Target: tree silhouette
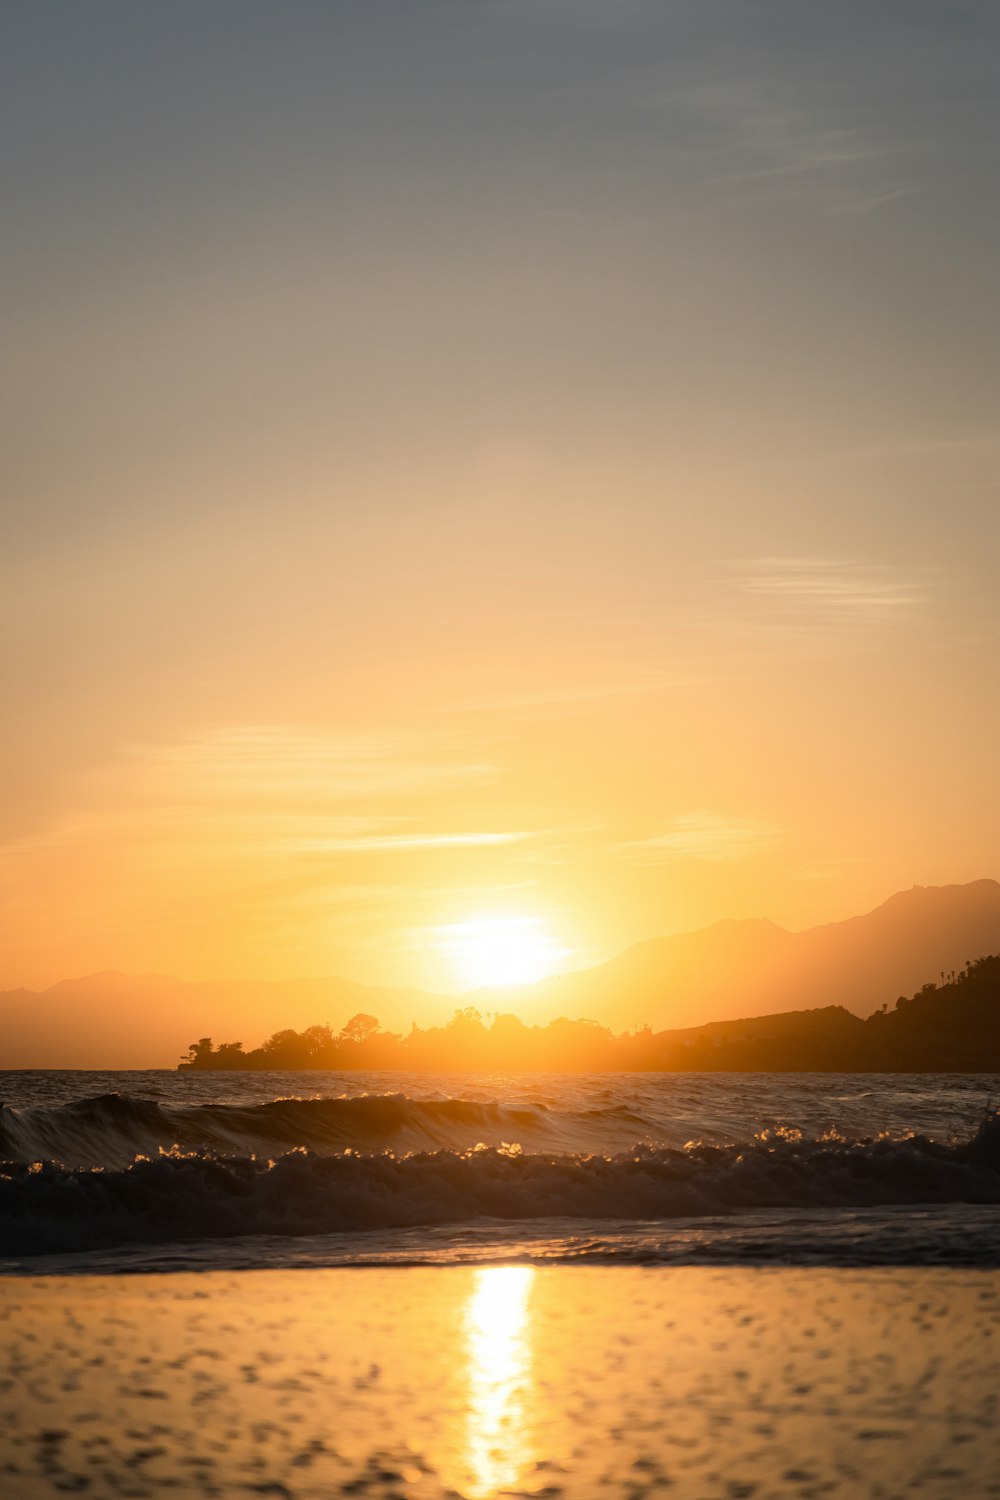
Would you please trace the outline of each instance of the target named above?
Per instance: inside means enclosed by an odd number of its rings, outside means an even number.
[[[892,1010],[886,1003],[864,1020],[841,1005],[713,1023],[680,1031],[654,1032],[647,1026],[620,1037],[593,1021],[561,1018],[534,1027],[509,1014],[493,1014],[489,1025],[473,1005],[456,1011],[447,1025],[421,1029],[415,1024],[405,1037],[380,1030],[376,1016],[358,1012],[336,1036],[328,1025],[313,1025],[301,1033],[281,1029],[248,1055],[237,1041],[215,1048],[209,1036],[192,1043],[182,1069],[386,1069],[483,1072],[544,1070],[561,1071],[911,1071],[1000,1072],[1000,956],[977,958],[941,986],[929,982],[911,997],[900,996]]]
[[[374,1016],[367,1013],[357,1013],[343,1027],[340,1035],[343,1040],[359,1045],[365,1042],[379,1030],[379,1020]]]

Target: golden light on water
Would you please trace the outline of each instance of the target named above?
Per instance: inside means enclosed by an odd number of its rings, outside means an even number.
[[[553,973],[570,954],[570,950],[560,945],[541,917],[519,914],[492,913],[441,926],[436,931],[436,943],[459,985],[468,989],[517,987],[537,982]]]
[[[484,1500],[516,1485],[533,1457],[529,1416],[531,1405],[531,1346],[529,1334],[529,1299],[535,1272],[532,1267],[490,1267],[477,1271],[466,1313],[466,1346],[468,1366],[467,1430],[465,1460],[470,1479],[463,1488],[472,1500]]]

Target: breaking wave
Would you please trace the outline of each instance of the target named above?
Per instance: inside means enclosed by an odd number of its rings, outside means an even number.
[[[0,1157],[24,1161],[51,1160],[75,1167],[124,1167],[138,1154],[153,1155],[172,1148],[212,1155],[276,1154],[298,1147],[325,1156],[347,1150],[409,1152],[516,1143],[526,1150],[556,1151],[604,1148],[612,1132],[611,1149],[626,1147],[647,1135],[641,1115],[620,1106],[574,1113],[536,1104],[506,1104],[460,1099],[413,1099],[403,1095],[363,1095],[358,1097],[286,1098],[255,1104],[167,1105],[151,1100],[113,1092],[56,1106],[15,1109],[0,1104]]]
[[[114,1168],[70,1167],[32,1152],[0,1167],[0,1254],[22,1256],[246,1236],[309,1236],[361,1230],[392,1230],[501,1220],[521,1223],[556,1218],[642,1221],[749,1213],[769,1209],[866,1208],[894,1205],[943,1204],[1000,1205],[1000,1113],[990,1113],[967,1138],[946,1144],[923,1136],[853,1140],[830,1136],[817,1139],[792,1131],[768,1131],[741,1145],[692,1144],[680,1150],[644,1146],[614,1155],[522,1150],[515,1146],[480,1145],[467,1149],[374,1149],[342,1144],[362,1119],[368,1135],[454,1129],[456,1123],[506,1130],[515,1114],[534,1129],[545,1113],[458,1101],[385,1099],[285,1101],[249,1109],[210,1106],[213,1149],[177,1144]],[[197,1114],[113,1096],[47,1112],[63,1118],[76,1108],[81,1128],[117,1131],[118,1138],[160,1134],[164,1117]],[[246,1154],[248,1116],[268,1141],[295,1139],[294,1149],[268,1155]],[[325,1154],[303,1148],[301,1125],[309,1120]],[[9,1110],[0,1117],[5,1151],[14,1144]],[[219,1150],[224,1137],[242,1142],[243,1152],[226,1154]],[[37,1139],[44,1122],[31,1121]]]

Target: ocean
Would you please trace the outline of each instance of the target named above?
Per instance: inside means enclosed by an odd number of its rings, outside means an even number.
[[[502,1076],[353,1073],[150,1072],[0,1072],[0,1270],[6,1273],[224,1270],[371,1265],[557,1264],[1000,1267],[1000,1075],[541,1074]]]

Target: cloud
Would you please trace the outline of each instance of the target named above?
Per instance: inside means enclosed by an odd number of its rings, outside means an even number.
[[[9,843],[0,856],[94,844],[138,855],[144,868],[248,862],[313,854],[402,853],[419,850],[457,850],[513,844],[533,837],[528,831],[465,826],[452,801],[455,791],[491,783],[499,772],[485,760],[445,754],[437,738],[388,734],[344,735],[284,725],[232,728],[176,743],[131,746],[90,785],[82,803],[37,833]]]
[[[702,676],[682,676],[651,672],[647,675],[637,675],[634,668],[622,667],[621,677],[573,685],[560,685],[469,699],[453,706],[455,712],[506,712],[520,709],[540,711],[581,708],[610,699],[654,695],[701,684],[706,679]]]
[[[893,108],[882,99],[847,102],[836,85],[836,70],[829,72],[815,56],[803,66],[790,67],[758,56],[756,62],[671,88],[661,91],[657,106],[671,118],[686,155],[699,164],[703,180],[721,193],[720,208],[733,209],[758,202],[795,200],[818,213],[866,214],[920,189],[913,179],[914,150],[910,139],[893,126]]]
[[[789,872],[792,879],[806,881],[819,881],[836,880],[851,876],[857,869],[875,864],[874,856],[831,856],[794,867]]]
[[[319,853],[368,853],[499,846],[523,842],[536,836],[529,831],[464,831],[448,833],[417,833],[389,835],[370,833],[349,837],[325,837],[321,835],[288,843],[285,847],[290,852]]]
[[[645,839],[626,842],[619,846],[619,850],[632,858],[653,862],[687,858],[713,862],[731,862],[747,858],[773,843],[779,832],[775,826],[752,820],[731,818],[713,811],[699,811],[675,817],[660,834]]]
[[[249,967],[315,970],[342,967],[338,943],[369,944],[369,955],[384,955],[403,929],[433,916],[434,893],[444,882],[459,893],[449,904],[457,906],[470,890],[513,873],[547,836],[496,807],[490,791],[496,772],[464,735],[400,734],[349,735],[285,725],[238,727],[172,743],[133,747],[77,785],[75,803],[37,832],[0,847],[0,873],[8,930],[19,932],[25,952],[50,951],[49,912],[58,911],[56,942],[69,953],[91,955],[64,961],[99,967],[110,950],[122,966],[169,967],[174,949],[194,972],[212,971],[222,962],[243,973]]]
[[[910,196],[923,190],[919,186],[911,185],[859,193],[856,197],[846,196],[828,207],[827,212],[832,215],[856,216],[860,217],[871,213],[889,203]]]
[[[927,571],[917,572],[892,565],[863,564],[855,561],[815,557],[764,557],[739,566],[739,584],[746,593],[833,612],[859,612],[869,615],[912,609],[929,601],[931,577]]]
[[[379,797],[495,780],[497,767],[481,758],[460,758],[443,754],[441,744],[433,738],[389,733],[341,734],[293,725],[260,725],[230,728],[171,745],[133,747],[129,754],[183,786],[188,794],[229,802],[246,798],[306,802],[312,807],[326,802]]]

